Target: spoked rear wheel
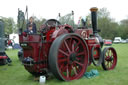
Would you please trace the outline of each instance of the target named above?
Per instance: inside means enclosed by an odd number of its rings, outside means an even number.
[[[102,66],[104,70],[110,70],[114,69],[117,63],[117,54],[114,48],[112,47],[106,47],[108,48],[104,48],[103,53],[103,59]]]
[[[74,34],[65,34],[61,36],[56,39],[53,43],[50,49],[49,56],[49,65],[50,69],[55,76],[59,79],[61,80],[68,81],[78,79],[82,77],[86,70],[88,63],[88,48],[85,41],[80,37],[78,36],[80,35]]]

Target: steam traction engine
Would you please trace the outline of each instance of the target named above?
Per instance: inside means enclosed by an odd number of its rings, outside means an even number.
[[[7,56],[5,52],[5,42],[4,29],[4,21],[0,19],[0,65],[4,65],[8,63],[6,61],[8,57]]]
[[[74,30],[71,26],[67,25],[61,25],[60,22],[54,19],[47,20],[42,26],[42,30],[41,28],[40,34],[29,34],[23,33],[19,35],[20,39],[20,45],[22,46],[23,50],[23,54],[24,58],[22,61],[26,70],[32,74],[36,76],[49,73],[49,72],[53,73],[56,78],[61,80],[68,81],[81,78],[85,72],[88,66],[92,63],[96,66],[98,66],[102,64],[103,69],[106,70],[110,70],[115,68],[117,61],[117,55],[115,49],[111,47],[104,48],[103,52],[101,49],[103,45],[103,41],[101,37],[98,35],[97,24],[97,8],[91,8],[92,24],[92,29],[83,28]]]

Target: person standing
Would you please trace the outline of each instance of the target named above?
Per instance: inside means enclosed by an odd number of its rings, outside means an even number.
[[[82,17],[81,22],[82,20],[82,24],[85,28],[86,26],[86,17]]]
[[[30,17],[29,20],[29,22],[28,22],[26,27],[28,28],[24,31],[27,33],[31,34],[35,34],[37,32],[36,25],[34,22],[34,21],[33,17]]]

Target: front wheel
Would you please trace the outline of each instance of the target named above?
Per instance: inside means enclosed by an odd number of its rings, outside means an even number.
[[[88,54],[89,56],[88,48],[86,43],[79,35],[71,33],[72,34],[65,34],[58,37],[53,43],[50,49],[49,56],[49,65],[50,69],[55,76],[60,80],[67,81],[78,79],[82,77],[85,72],[87,68],[88,62]]]
[[[101,51],[102,53],[100,46],[96,45],[98,46],[93,46],[91,52],[91,59],[94,65],[97,66],[101,65],[102,61]]]
[[[117,63],[117,55],[116,50],[112,47],[106,47],[105,49],[104,47],[103,53],[102,57],[103,55],[103,59],[102,66],[104,70],[110,70],[114,69]]]

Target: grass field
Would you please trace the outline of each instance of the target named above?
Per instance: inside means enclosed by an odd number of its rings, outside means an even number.
[[[95,77],[89,79],[84,77],[78,80],[75,80],[70,82],[66,82],[60,81],[53,77],[52,79],[47,80],[45,85],[76,85],[128,85],[128,44],[116,44],[112,45],[116,50],[117,51],[118,59],[117,65],[115,69],[110,71],[104,71],[100,65],[100,67],[96,67],[92,65],[88,67],[87,71],[90,71],[92,69],[97,69],[99,72],[100,73],[99,76]],[[17,50],[8,50],[6,53],[9,55],[12,60],[13,61],[12,66],[4,65],[6,66],[0,66],[0,85],[39,85],[39,83],[38,81],[34,81],[34,77],[25,70],[23,65],[22,65],[18,59],[17,54]]]

